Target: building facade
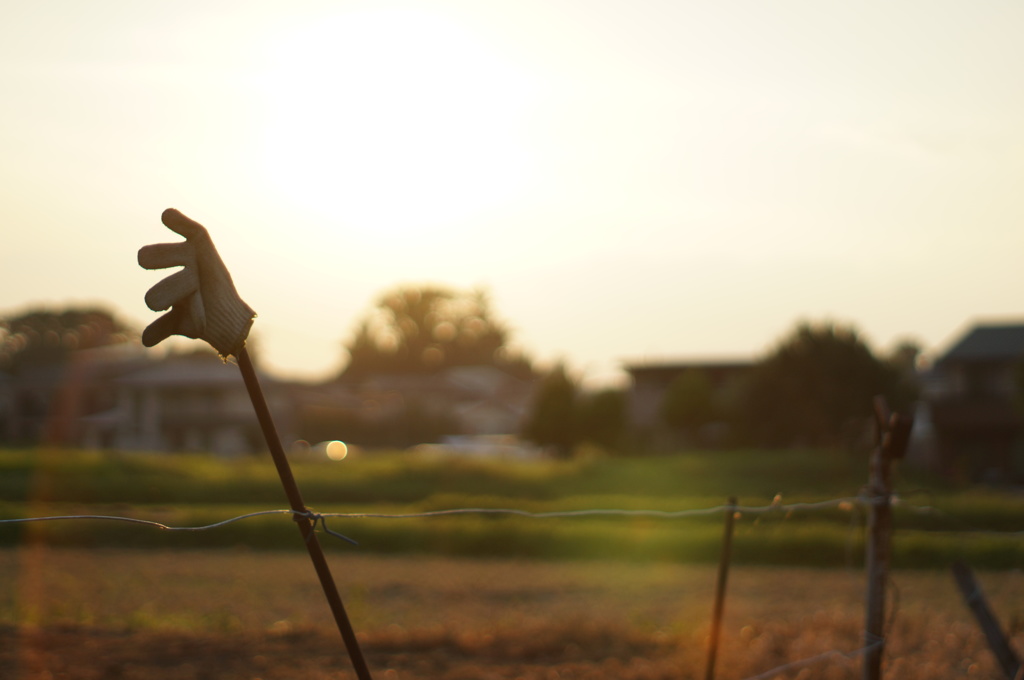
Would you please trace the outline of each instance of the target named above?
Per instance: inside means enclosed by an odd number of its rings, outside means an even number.
[[[663,418],[663,407],[667,396],[675,381],[689,372],[696,372],[705,377],[710,389],[710,406],[712,411],[719,414],[727,413],[734,404],[742,389],[743,383],[753,369],[754,363],[750,361],[711,361],[692,360],[686,361],[628,364],[625,368],[631,379],[629,395],[629,419],[631,426],[642,441],[652,448],[673,448],[679,445],[677,433],[672,432]],[[724,444],[729,439],[728,424],[720,417],[705,427],[702,444],[713,446]]]
[[[1022,408],[1022,388],[1024,384],[1024,323],[1018,324],[982,324],[971,327],[962,335],[935,361],[924,382],[922,410],[914,429],[921,428],[920,437],[928,437],[930,446],[923,462],[934,471],[958,481],[1005,483],[1024,483],[1024,420]]]

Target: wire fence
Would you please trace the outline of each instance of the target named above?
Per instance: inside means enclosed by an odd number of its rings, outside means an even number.
[[[424,519],[465,515],[503,515],[539,519],[598,517],[640,517],[671,520],[712,516],[729,511],[747,515],[788,514],[833,509],[851,511],[858,507],[868,508],[879,503],[879,499],[866,496],[849,496],[812,502],[781,503],[778,498],[769,505],[751,506],[722,504],[710,507],[672,511],[648,509],[628,509],[602,508],[540,512],[514,508],[468,507],[403,513],[329,512],[300,511],[288,509],[273,509],[242,514],[209,524],[192,526],[177,526],[141,518],[111,515],[83,514],[0,519],[0,525],[84,520],[124,522],[148,526],[169,532],[196,532],[213,530],[249,519],[274,515],[304,516],[321,524],[327,519],[380,519],[395,520]],[[939,508],[929,505],[914,505],[892,496],[893,505],[912,513],[946,518],[960,527],[955,529],[933,529],[933,531],[970,533],[1009,536],[1024,536],[1024,531],[1004,531],[973,528],[966,522]],[[334,532],[328,532],[351,542],[355,542]]]
[[[358,545],[352,538],[328,528],[326,520],[353,520],[364,519],[405,520],[474,515],[499,515],[536,519],[600,517],[622,517],[673,520],[704,517],[733,512],[739,515],[789,515],[799,512],[811,512],[835,509],[851,511],[857,508],[868,509],[884,500],[863,494],[809,502],[782,503],[779,495],[768,505],[747,506],[728,504],[673,511],[646,509],[595,508],[589,509],[538,512],[515,508],[468,507],[401,513],[359,512],[317,512],[310,510],[273,509],[246,513],[208,524],[192,526],[180,526],[134,517],[92,514],[62,515],[0,519],[0,525],[72,521],[103,521],[131,523],[170,532],[196,532],[209,531],[254,518],[278,515],[290,515],[294,519],[304,517],[331,536]],[[884,646],[886,638],[864,633],[865,645],[852,651],[833,650],[784,664],[743,680],[763,680],[833,659],[853,660],[877,651]],[[967,528],[968,524],[933,506],[909,504],[894,493],[887,501],[905,510],[917,514],[944,517]],[[949,531],[989,534],[1008,536],[1024,536],[1024,531],[997,531],[963,528]]]

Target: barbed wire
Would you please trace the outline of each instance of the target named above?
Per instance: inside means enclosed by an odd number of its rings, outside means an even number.
[[[210,530],[248,519],[260,516],[288,514],[302,514],[292,510],[280,509],[249,513],[206,525],[196,526],[174,526],[151,520],[120,516],[87,514],[83,515],[64,515],[37,517],[0,519],[0,524],[12,524],[56,521],[83,520],[117,521],[145,525],[168,531],[194,532]]]
[[[678,519],[718,514],[730,510],[740,513],[759,514],[770,512],[784,513],[798,511],[825,509],[859,501],[858,497],[849,497],[816,502],[787,504],[775,503],[765,506],[735,506],[726,504],[705,508],[670,511],[643,509],[632,510],[622,509],[588,509],[539,512],[508,508],[457,508],[407,513],[321,513],[325,517],[356,519],[407,519],[426,518],[470,514],[502,514],[541,519],[550,518],[564,518],[601,516],[649,517],[667,519]]]
[[[539,519],[596,517],[644,517],[660,519],[685,519],[719,514],[730,510],[738,514],[763,515],[772,514],[789,515],[793,513],[837,509],[848,511],[882,502],[885,498],[860,495],[810,502],[782,503],[779,495],[769,505],[751,506],[722,504],[710,507],[670,511],[649,509],[596,508],[575,510],[533,511],[515,508],[468,507],[400,513],[366,512],[317,512],[310,510],[275,509],[247,513],[205,525],[179,526],[142,518],[100,514],[66,515],[0,519],[0,525],[42,522],[91,520],[133,523],[173,532],[197,532],[211,530],[256,517],[275,515],[305,516],[315,524],[319,523],[327,532],[353,543],[351,539],[326,528],[326,519],[370,519],[403,520],[468,515],[503,515]],[[931,505],[920,506],[910,505],[894,494],[889,498],[894,506],[919,514],[935,515],[954,520],[952,515]],[[956,533],[974,533],[1007,536],[1024,536],[1024,532],[971,529],[930,529],[931,532]]]
[[[670,511],[646,509],[590,509],[538,512],[512,508],[467,507],[405,513],[334,512],[326,513],[280,509],[252,512],[209,524],[194,526],[175,526],[152,520],[122,516],[89,514],[0,519],[0,524],[8,524],[76,520],[120,521],[150,526],[167,531],[183,531],[190,532],[210,530],[244,520],[261,516],[288,514],[307,517],[312,520],[321,520],[325,518],[352,519],[411,519],[463,515],[508,515],[539,519],[599,516],[648,517],[666,519],[678,519],[718,514],[730,509],[737,513],[760,514],[771,512],[787,513],[795,511],[819,510],[863,501],[857,497],[848,497],[816,502],[787,504],[775,503],[765,506],[734,506],[726,504],[705,508]]]

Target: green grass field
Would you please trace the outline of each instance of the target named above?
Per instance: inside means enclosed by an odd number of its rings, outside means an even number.
[[[339,462],[296,462],[293,468],[307,504],[321,513],[405,513],[467,507],[512,508],[536,512],[595,509],[675,511],[717,507],[734,495],[742,506],[765,507],[778,497],[783,506],[856,496],[867,479],[867,457],[818,451],[786,452],[712,452],[648,458],[603,458],[519,463],[424,457],[398,453],[363,453]],[[231,462],[200,456],[37,450],[0,450],[0,519],[63,515],[103,514],[142,518],[178,526],[204,525],[256,511],[288,507],[269,456]],[[481,515],[410,519],[330,519],[327,526],[360,542],[358,549],[325,534],[327,549],[368,554],[424,554],[561,559],[603,559],[705,563],[718,560],[723,512],[683,519],[640,517],[533,518]],[[1024,548],[1015,532],[1024,530],[1024,496],[990,489],[952,487],[897,472],[894,551],[896,567],[943,568],[960,558],[976,567],[1024,568]],[[741,564],[855,567],[863,563],[864,508],[856,503],[821,510],[740,514],[736,527],[734,561]],[[0,545],[17,545],[32,540],[63,546],[182,548],[242,546],[263,549],[302,548],[288,516],[271,514],[203,532],[169,532],[133,524],[88,520],[0,525]]]

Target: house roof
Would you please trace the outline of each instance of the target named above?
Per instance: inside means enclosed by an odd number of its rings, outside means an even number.
[[[380,374],[365,378],[360,387],[374,391],[393,391],[411,395],[459,395],[470,398],[481,395],[488,395],[518,389],[528,390],[531,384],[497,368],[489,366],[458,366],[434,373]]]
[[[1020,324],[993,324],[977,325],[970,330],[943,355],[938,360],[938,364],[954,361],[995,361],[1016,360],[1024,357],[1024,323]]]
[[[210,387],[222,385],[242,385],[242,380],[238,371],[229,366],[224,366],[220,358],[212,356],[191,356],[170,358],[120,377],[117,382],[130,385],[172,387],[186,386],[195,387]]]
[[[668,361],[645,363],[631,363],[624,366],[625,370],[632,375],[662,373],[678,373],[690,369],[717,371],[742,371],[750,369],[755,365],[752,360],[740,359],[697,359],[693,360]]]
[[[475,366],[459,366],[448,369],[445,373],[446,382],[466,391],[476,394],[491,394],[511,385],[516,386],[528,386],[527,382],[515,377],[504,371],[495,367],[486,365],[479,365]]]

